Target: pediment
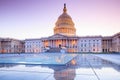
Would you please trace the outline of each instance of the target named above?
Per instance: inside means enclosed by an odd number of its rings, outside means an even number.
[[[60,34],[56,34],[49,37],[50,38],[56,38],[54,39],[59,38],[67,38],[67,36]]]

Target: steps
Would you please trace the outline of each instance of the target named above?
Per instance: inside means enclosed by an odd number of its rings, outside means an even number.
[[[50,48],[50,49],[45,52],[60,52],[61,48]]]

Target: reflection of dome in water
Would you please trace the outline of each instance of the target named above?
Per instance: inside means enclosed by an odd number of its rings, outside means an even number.
[[[67,11],[65,3],[64,6],[63,12],[59,17],[55,25],[54,32],[54,34],[61,34],[69,36],[72,36],[76,34],[76,30],[74,26],[74,24],[71,17],[67,14]]]
[[[75,76],[75,69],[65,69],[67,70],[56,71],[54,72],[54,76],[55,80],[74,80]]]
[[[67,66],[49,66],[49,68],[54,70],[54,76],[55,80],[74,80],[74,79],[76,75],[76,70],[74,68],[72,69]]]

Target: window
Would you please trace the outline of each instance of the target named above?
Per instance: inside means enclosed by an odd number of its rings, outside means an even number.
[[[86,44],[84,44],[84,47],[86,47]]]
[[[90,49],[89,52],[91,52]]]
[[[81,44],[81,47],[83,47],[83,44]]]
[[[83,49],[80,50],[83,51]]]
[[[93,47],[95,47],[95,44],[93,44]]]

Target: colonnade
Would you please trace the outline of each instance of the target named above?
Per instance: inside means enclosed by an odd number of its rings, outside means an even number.
[[[55,48],[53,47],[59,48],[60,47],[64,47],[68,48],[77,47],[78,40],[76,39],[51,39],[47,40],[43,40],[44,44],[44,47],[48,47]]]

